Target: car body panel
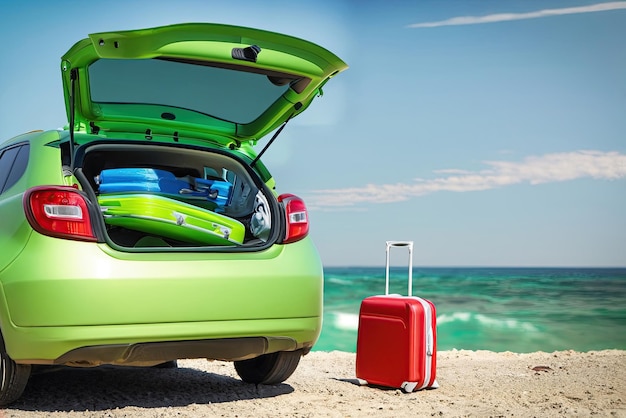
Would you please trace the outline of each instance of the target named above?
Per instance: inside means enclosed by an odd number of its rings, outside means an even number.
[[[256,318],[274,318],[319,315],[317,282],[321,276],[318,260],[312,259],[310,238],[290,245],[275,245],[264,251],[252,253],[187,253],[183,254],[145,253],[134,253],[132,259],[122,260],[113,257],[101,250],[108,245],[68,240],[60,241],[37,233],[33,235],[22,253],[5,271],[8,278],[3,283],[12,322],[17,326],[51,326],[104,325],[199,321],[208,318],[219,320],[234,320]],[[37,300],[38,310],[29,306],[32,300]],[[271,291],[264,289],[271,280]],[[21,275],[21,271],[28,272],[28,276]],[[66,259],[67,263],[55,261]],[[88,260],[85,265],[79,260]]]
[[[251,253],[124,253],[116,251],[106,245],[52,238],[33,232],[24,250],[2,273],[2,288],[7,317],[3,322],[3,333],[10,327],[20,331],[15,333],[31,340],[37,332],[66,341],[66,332],[72,333],[71,329],[87,329],[91,326],[108,328],[110,335],[120,334],[110,340],[101,335],[95,339],[100,343],[166,341],[178,335],[154,335],[146,339],[128,332],[127,327],[160,324],[193,324],[194,332],[185,338],[230,338],[242,336],[236,329],[221,325],[238,322],[253,329],[263,330],[262,335],[280,334],[279,329],[254,328],[266,319],[280,329],[283,319],[289,323],[322,321],[322,271],[320,259],[311,256],[317,252],[309,238],[287,245],[274,245],[267,251]],[[41,345],[33,347],[20,343],[18,338],[7,338],[7,348],[16,361],[24,358],[53,360],[61,354]]]

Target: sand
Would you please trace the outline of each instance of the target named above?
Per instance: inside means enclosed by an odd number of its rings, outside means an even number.
[[[33,375],[22,399],[0,413],[0,417],[305,417],[403,417],[407,416],[480,417],[547,417],[556,416],[579,417],[626,417],[626,351],[611,350],[583,353],[571,351],[523,354],[480,351],[453,350],[438,353],[437,374],[440,388],[407,394],[395,389],[385,389],[358,385],[355,376],[355,354],[340,352],[314,352],[304,357],[294,375],[283,384],[268,386],[246,385],[237,378],[231,363],[211,362],[204,360],[180,360],[178,369],[73,369]]]

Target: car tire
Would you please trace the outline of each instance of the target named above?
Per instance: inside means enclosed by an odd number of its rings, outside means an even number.
[[[4,341],[0,334],[0,406],[5,406],[14,402],[21,396],[25,388],[31,373],[31,365],[16,364],[9,356],[6,351]]]
[[[237,373],[244,382],[259,384],[277,384],[282,382],[289,378],[296,369],[303,353],[299,350],[297,351],[283,351],[262,355],[258,357],[246,360],[239,361],[235,361],[234,365]]]

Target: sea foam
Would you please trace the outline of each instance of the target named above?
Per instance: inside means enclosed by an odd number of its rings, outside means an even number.
[[[344,330],[352,330],[356,331],[358,329],[359,317],[357,314],[346,313],[340,312],[336,312],[332,314],[334,317],[333,324],[336,328]]]
[[[539,330],[531,323],[509,318],[496,318],[483,314],[479,314],[467,312],[455,312],[450,314],[440,314],[437,319],[438,325],[455,322],[468,322],[475,321],[481,325],[493,328],[521,329],[528,332],[536,332]]]

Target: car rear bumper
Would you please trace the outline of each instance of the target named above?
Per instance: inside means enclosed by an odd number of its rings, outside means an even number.
[[[9,355],[20,363],[77,363],[82,360],[95,363],[98,355],[109,356],[112,363],[132,363],[137,353],[149,351],[148,359],[159,357],[153,353],[163,352],[162,357],[186,358],[195,353],[202,357],[226,359],[239,359],[284,349],[312,348],[321,330],[323,295],[323,272],[317,251],[309,239],[283,246],[276,245],[262,252],[233,253],[125,253],[114,251],[105,245],[55,239],[33,234],[27,247],[11,265],[1,273],[0,297],[3,302],[0,311],[1,326]],[[234,346],[231,339],[241,339],[243,350],[232,350],[230,357],[222,354]]]
[[[150,365],[180,358],[205,358],[229,361],[246,359],[277,351],[309,350],[318,338],[321,327],[321,318],[297,318],[289,319],[160,324],[140,325],[28,328],[15,328],[11,330],[11,346],[6,349],[16,362],[27,364],[65,364],[75,366],[94,366],[102,364],[137,365]]]

